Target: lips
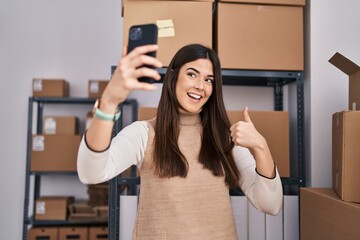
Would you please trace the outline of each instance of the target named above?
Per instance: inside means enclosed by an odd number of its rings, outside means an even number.
[[[197,100],[199,100],[203,97],[197,94],[191,93],[186,94],[191,98]]]

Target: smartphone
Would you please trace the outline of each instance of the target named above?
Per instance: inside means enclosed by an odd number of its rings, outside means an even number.
[[[130,27],[129,32],[128,43],[128,47],[127,52],[129,53],[135,48],[139,46],[153,44],[157,44],[158,34],[158,30],[157,25],[153,24],[144,24],[140,25],[135,25]],[[154,83],[153,82],[155,81],[151,78],[145,77],[137,79],[142,82]],[[146,55],[148,55],[154,57],[156,57],[156,50],[155,52],[151,52]],[[154,68],[154,67],[149,66],[145,65],[146,68],[147,67],[155,69]]]

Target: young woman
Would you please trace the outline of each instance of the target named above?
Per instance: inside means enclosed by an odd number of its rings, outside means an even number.
[[[139,82],[138,78],[146,76],[157,80],[161,78],[156,70],[139,66],[148,65],[161,68],[161,64],[157,59],[144,55],[158,48],[154,45],[139,47],[128,54],[124,53],[112,78],[102,96],[100,105],[94,118],[80,145],[78,157],[78,171],[81,181],[88,184],[99,183],[113,178],[132,165],[137,165],[141,175],[141,182],[137,220],[134,227],[133,239],[175,240],[186,239],[238,239],[228,189],[239,186],[251,203],[260,211],[274,215],[278,213],[282,205],[282,188],[281,181],[266,141],[253,125],[245,107],[243,120],[231,126],[223,103],[221,69],[220,62],[214,51],[202,45],[192,44],[181,48],[175,55],[166,72],[156,118],[146,121],[138,121],[126,127],[111,141],[111,134],[117,106],[126,99],[132,90],[153,90],[155,85]]]

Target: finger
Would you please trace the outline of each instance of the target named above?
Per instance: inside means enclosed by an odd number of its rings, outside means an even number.
[[[231,135],[235,127],[235,124],[233,124],[230,128],[230,129]]]
[[[158,45],[145,45],[137,47],[130,52],[128,54],[129,58],[132,58],[149,53],[158,50]]]
[[[153,57],[146,55],[141,55],[137,57],[132,59],[133,60],[129,62],[129,66],[136,68],[138,68],[144,65],[152,66],[153,67],[158,68],[162,67],[162,63],[157,59]]]
[[[246,106],[243,111],[244,117],[244,121],[248,123],[252,123],[251,119],[248,112],[248,107]]]
[[[125,57],[127,54],[127,46],[123,46],[122,57]]]
[[[142,82],[138,82],[135,87],[137,90],[152,91],[156,90],[157,88],[158,87],[154,84]]]
[[[161,77],[159,73],[155,70],[147,67],[143,67],[138,69],[135,71],[135,78],[140,79],[138,78],[144,77],[148,77],[158,81],[159,79],[160,81]]]

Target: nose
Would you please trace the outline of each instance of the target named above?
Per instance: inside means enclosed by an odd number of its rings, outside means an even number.
[[[195,83],[194,87],[198,90],[202,91],[204,88],[204,81],[200,78],[196,80]]]

